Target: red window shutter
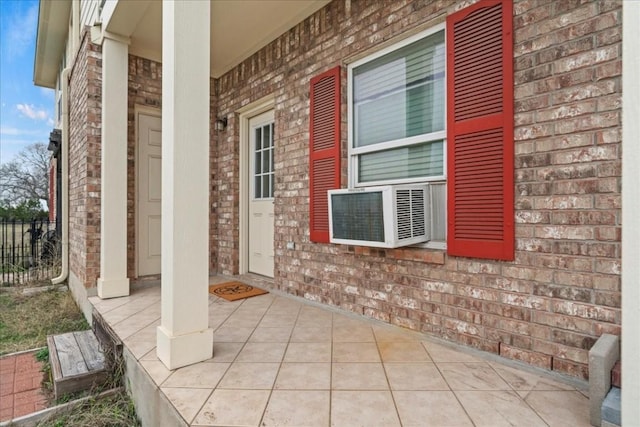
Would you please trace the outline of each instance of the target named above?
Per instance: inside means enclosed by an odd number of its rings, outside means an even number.
[[[340,188],[340,108],[341,104],[340,89],[340,67],[338,66],[311,79],[310,86],[310,156],[309,165],[310,187],[310,241],[324,243],[329,243],[329,219],[327,190]]]
[[[447,168],[448,213],[447,248],[449,254],[468,257],[507,260],[514,260],[514,212],[513,61],[512,0],[484,0],[447,17]]]

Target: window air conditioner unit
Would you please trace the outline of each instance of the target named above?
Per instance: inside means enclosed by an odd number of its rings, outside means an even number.
[[[330,243],[389,248],[393,248],[425,242],[429,239],[427,216],[429,212],[429,201],[428,184],[413,184],[411,185],[395,185],[350,189],[330,190],[328,193],[330,237]]]

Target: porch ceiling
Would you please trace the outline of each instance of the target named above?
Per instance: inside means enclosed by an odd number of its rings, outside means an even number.
[[[211,77],[218,77],[226,72],[311,14],[331,1],[328,0],[211,0]],[[142,0],[133,1],[113,0],[106,2],[100,19],[104,30],[130,38],[130,53],[161,62],[162,52],[162,1]],[[41,0],[38,24],[38,31],[34,65],[34,83],[39,86],[55,87],[56,80],[68,33],[69,15],[71,11],[71,0]]]
[[[331,0],[242,0],[213,0],[211,6],[211,76],[217,78],[308,16],[326,4]],[[130,35],[131,39],[130,53],[160,61],[162,49],[162,2],[149,2],[148,6]],[[109,22],[107,29],[117,28],[118,22]],[[118,19],[120,15],[114,15],[113,19]]]

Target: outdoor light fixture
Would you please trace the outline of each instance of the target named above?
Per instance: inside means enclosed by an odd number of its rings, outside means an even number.
[[[62,136],[61,131],[60,129],[53,129],[50,133],[49,139],[48,150],[54,152],[54,155],[56,155],[60,147],[61,143]]]
[[[215,120],[214,125],[214,129],[217,131],[224,131],[227,125],[227,119],[226,117],[224,118],[219,118]]]

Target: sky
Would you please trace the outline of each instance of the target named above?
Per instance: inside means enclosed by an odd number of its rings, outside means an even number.
[[[15,155],[31,143],[40,142],[48,143],[49,134],[54,127],[54,90],[37,87],[33,84],[33,70],[38,14],[38,0],[0,0],[0,163],[5,163],[14,159]]]

